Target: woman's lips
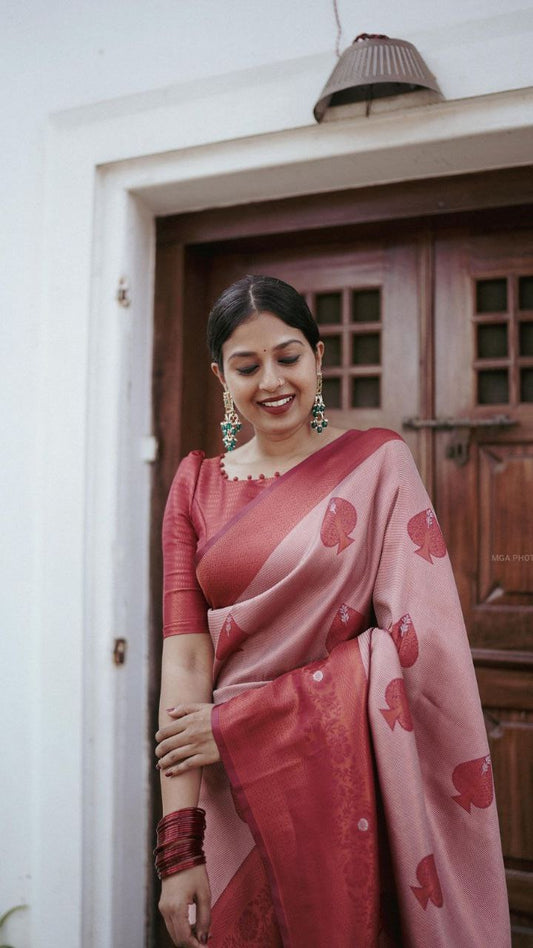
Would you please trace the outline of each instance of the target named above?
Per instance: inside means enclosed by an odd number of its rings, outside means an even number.
[[[257,403],[260,407],[269,413],[274,414],[280,414],[289,410],[295,397],[294,395],[287,395],[285,396],[277,396],[276,398],[266,399],[263,401]]]

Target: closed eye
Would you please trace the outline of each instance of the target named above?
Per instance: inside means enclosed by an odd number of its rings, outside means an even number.
[[[245,376],[253,374],[253,373],[258,367],[257,365],[253,365],[251,366],[239,367],[237,370],[238,373]]]
[[[247,366],[242,366],[237,368],[237,372],[242,375],[247,376],[251,375],[259,368],[258,364],[254,364]],[[300,354],[295,354],[297,355],[280,357],[278,360],[279,363],[285,365],[292,365],[298,362],[300,358]]]

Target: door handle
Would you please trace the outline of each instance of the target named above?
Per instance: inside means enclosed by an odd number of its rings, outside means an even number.
[[[511,418],[507,415],[497,415],[487,418],[444,418],[422,419],[415,417],[404,419],[402,423],[403,427],[418,430],[424,428],[431,428],[437,430],[463,428],[469,429],[497,427],[502,428],[510,428],[520,423],[516,420]]]
[[[446,418],[422,419],[414,417],[403,420],[403,427],[418,430],[425,428],[436,430],[453,430],[453,435],[446,449],[446,457],[453,459],[458,466],[463,466],[469,461],[469,450],[471,433],[472,429],[487,429],[492,428],[507,429],[515,426],[520,423],[506,415],[502,414],[483,418]]]

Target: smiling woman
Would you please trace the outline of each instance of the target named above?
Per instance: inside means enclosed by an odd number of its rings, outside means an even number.
[[[275,457],[284,456],[286,462],[297,456],[305,456],[317,445],[316,440],[310,442],[309,419],[315,397],[324,344],[320,340],[313,351],[303,333],[291,327],[289,336],[287,325],[272,313],[262,312],[251,317],[237,327],[222,347],[223,371],[215,361],[211,366],[224,387],[229,391],[237,409],[254,426],[255,436],[252,441],[233,452],[231,458],[231,467],[251,466],[252,470]],[[272,441],[278,444],[278,449],[273,449]]]
[[[319,442],[310,425],[312,410],[320,383],[320,372],[324,348],[315,322],[304,299],[288,284],[270,277],[247,277],[225,290],[211,312],[208,328],[208,338],[213,358],[212,369],[240,413],[254,426],[254,438],[224,459],[225,469],[229,476],[241,478],[263,474],[267,477],[283,472],[341,433],[340,429],[333,429]]]
[[[248,276],[224,292],[211,311],[208,327],[213,371],[221,383],[231,434],[228,453],[212,459],[195,450],[182,461],[171,487],[164,518],[164,640],[158,748],[164,815],[158,827],[156,866],[162,881],[161,910],[175,945],[194,948],[209,941],[213,948],[310,948],[397,945],[509,946],[508,910],[486,734],[468,644],[442,533],[407,446],[393,430],[346,431],[326,425],[320,385],[323,342],[303,298],[291,287],[275,278]],[[237,421],[233,406],[254,428],[253,438],[233,450]]]

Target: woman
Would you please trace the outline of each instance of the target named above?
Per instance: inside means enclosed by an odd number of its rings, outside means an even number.
[[[323,342],[303,298],[289,285],[270,277],[246,277],[224,292],[211,311],[208,329],[214,372],[223,386],[225,455],[211,460],[194,451],[181,463],[171,489],[164,518],[164,641],[160,730],[157,734],[164,817],[159,827],[156,863],[162,879],[161,909],[174,944],[196,948],[209,940],[213,948],[346,948],[394,945],[452,948],[510,945],[504,878],[487,743],[470,653],[442,534],[407,447],[399,435],[389,430],[343,431],[328,425],[320,389]],[[235,449],[239,421],[233,407],[254,426],[254,438]],[[188,907],[195,904],[197,917],[189,922]],[[202,844],[205,809],[205,866]]]

